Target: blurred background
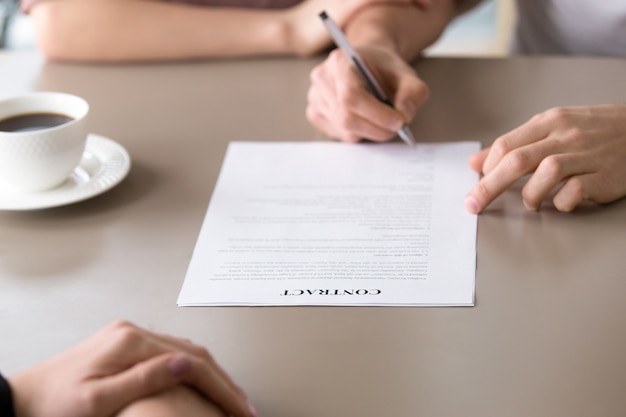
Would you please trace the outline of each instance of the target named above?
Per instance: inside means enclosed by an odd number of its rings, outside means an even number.
[[[448,28],[441,39],[426,51],[426,55],[437,56],[504,56],[507,52],[515,17],[513,0],[486,0],[480,6],[456,19]],[[34,29],[28,16],[19,12],[19,0],[0,0],[0,48],[13,49],[35,49]]]
[[[515,23],[515,0],[485,0],[482,4],[458,18],[449,25],[440,40],[426,51],[426,55],[455,56],[503,56],[508,53],[511,36]]]

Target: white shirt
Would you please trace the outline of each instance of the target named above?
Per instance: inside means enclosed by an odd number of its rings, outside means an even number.
[[[517,0],[518,21],[511,52],[525,54],[568,54],[585,55],[626,56],[626,0]]]

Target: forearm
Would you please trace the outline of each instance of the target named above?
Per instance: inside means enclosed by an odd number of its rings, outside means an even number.
[[[352,19],[348,24],[346,31],[348,37],[355,46],[378,46],[392,50],[406,60],[409,61],[415,58],[427,47],[437,40],[449,22],[460,13],[479,2],[472,0],[435,0],[432,6],[424,9],[415,7],[380,5],[367,8]]]
[[[280,11],[202,7],[147,0],[55,0],[42,2],[33,7],[31,14],[36,24],[39,47],[45,55],[53,59],[88,61],[116,61],[186,59],[206,57],[224,57],[257,54],[281,54],[288,53],[289,42],[286,38],[286,26]]]

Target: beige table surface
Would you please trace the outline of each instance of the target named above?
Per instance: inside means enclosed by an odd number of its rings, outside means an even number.
[[[82,203],[54,209],[26,212],[0,212],[0,370],[9,375],[68,347],[114,319],[125,318],[153,329],[190,338],[208,347],[249,394],[263,417],[358,417],[626,416],[626,205],[624,201],[562,215],[548,206],[536,214],[523,210],[518,189],[506,193],[478,220],[477,299],[474,308],[360,308],[356,307],[178,308],[175,303],[229,140],[277,140],[306,141],[321,138],[304,118],[308,73],[318,60],[275,59],[152,65],[96,66],[46,63],[35,54],[0,54],[0,97],[29,90],[57,90],[83,95],[91,104],[91,131],[114,139],[126,147],[134,160],[129,178],[109,192]],[[432,99],[411,127],[421,141],[481,140],[484,144],[550,106],[624,101],[626,97],[626,60],[546,58],[521,59],[429,59],[416,65],[433,90]]]

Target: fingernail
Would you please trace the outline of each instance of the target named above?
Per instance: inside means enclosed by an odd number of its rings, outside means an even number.
[[[403,126],[404,122],[403,120],[399,119],[398,119],[391,122],[390,123],[388,127],[391,131],[395,132],[397,131]]]
[[[180,355],[173,358],[168,362],[168,366],[170,370],[174,376],[180,376],[184,374],[190,370],[192,366],[191,361],[185,356]]]
[[[472,214],[478,214],[479,210],[479,207],[477,202],[473,196],[469,195],[465,197],[464,204],[464,205],[467,211]]]
[[[523,204],[527,210],[532,211],[538,211],[540,207],[531,205],[524,200],[523,199]]]
[[[248,407],[250,412],[253,417],[257,417],[257,412],[255,408],[252,404],[248,403]]]

